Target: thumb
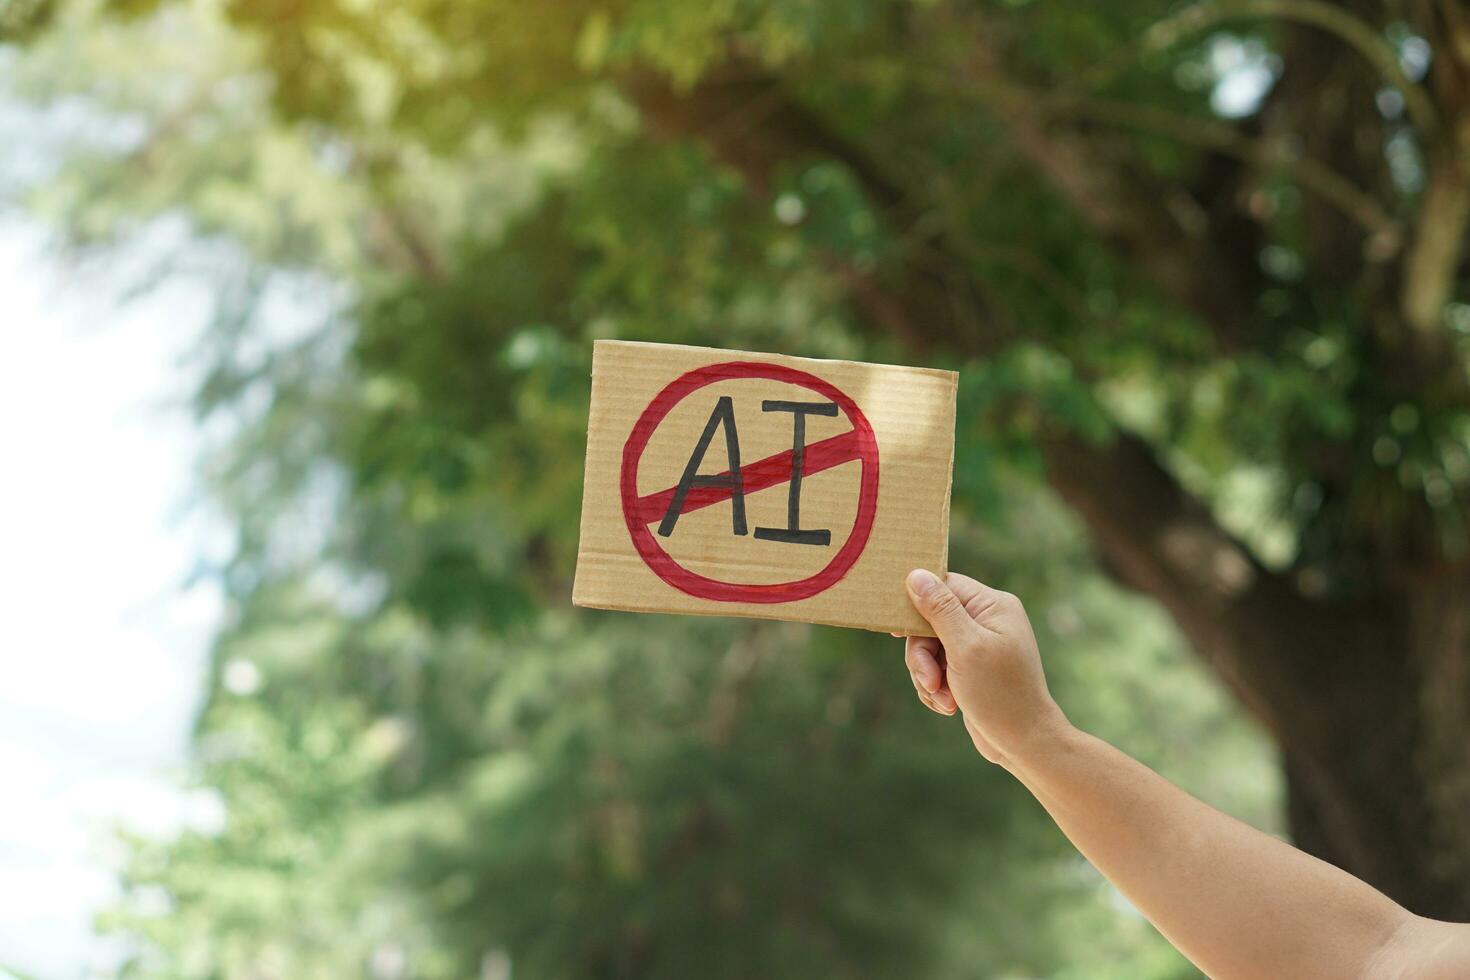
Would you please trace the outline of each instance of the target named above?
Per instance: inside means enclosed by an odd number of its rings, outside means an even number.
[[[907,576],[906,583],[911,601],[919,613],[929,622],[948,651],[952,653],[964,648],[975,638],[978,628],[960,600],[942,579],[923,569],[916,569]]]

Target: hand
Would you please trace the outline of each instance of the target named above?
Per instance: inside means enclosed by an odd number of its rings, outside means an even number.
[[[950,573],[944,582],[925,570],[914,570],[906,581],[911,601],[939,637],[907,637],[905,659],[920,700],[937,713],[953,715],[958,709],[977,749],[990,761],[1004,766],[1038,736],[1060,731],[1069,724],[1049,693],[1033,631],[1020,600],[963,575]]]

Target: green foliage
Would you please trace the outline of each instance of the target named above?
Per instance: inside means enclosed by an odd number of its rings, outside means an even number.
[[[220,572],[234,601],[196,733],[197,780],[225,801],[223,828],[131,844],[127,897],[104,924],[140,943],[129,976],[478,976],[508,955],[518,977],[1184,977],[1191,971],[1063,842],[1031,799],[971,752],[962,732],[913,704],[891,639],[809,627],[600,614],[570,607],[591,340],[611,336],[961,367],[953,562],[1026,596],[1062,702],[1077,719],[1230,810],[1270,825],[1276,784],[1263,745],[1190,662],[1158,612],[1102,581],[1075,526],[1038,485],[1036,432],[1056,423],[1102,442],[1120,425],[1152,438],[1233,527],[1284,566],[1361,533],[1362,499],[1313,499],[1299,448],[1325,441],[1361,456],[1390,439],[1411,472],[1385,464],[1353,493],[1398,498],[1465,476],[1464,429],[1372,388],[1351,304],[1283,298],[1258,349],[1229,356],[1082,227],[939,68],[963,41],[942,31],[945,3],[620,2],[196,3],[69,5],[16,56],[10,86],[26,99],[77,100],[136,131],[78,142],[28,200],[79,245],[111,249],[163,221],[185,219],[191,233],[180,265],[211,255],[225,284],[198,410],[232,433],[206,463],[210,489],[239,522],[239,550]],[[1026,335],[983,363],[863,328],[841,269],[892,277],[921,247],[888,229],[849,166],[817,158],[785,169],[766,200],[700,148],[651,139],[617,83],[650,71],[683,88],[723,69],[732,49],[765,72],[782,72],[831,132],[862,140],[964,251],[975,280]],[[1109,68],[1169,4],[1009,3],[1001,6],[1028,83],[1069,85],[1087,65],[1106,94],[1208,115],[1199,73],[1199,41]],[[290,287],[321,315],[319,327],[283,338],[270,299]],[[1150,159],[1162,175],[1189,171],[1200,154],[1154,134]]]

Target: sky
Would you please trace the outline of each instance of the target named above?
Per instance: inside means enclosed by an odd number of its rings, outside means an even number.
[[[200,438],[183,403],[192,385],[180,356],[209,311],[200,285],[178,282],[120,308],[112,291],[54,254],[38,226],[0,214],[0,523],[0,952],[0,964],[47,980],[104,973],[119,951],[91,933],[92,916],[116,895],[114,828],[120,825],[156,835],[219,822],[222,807],[207,791],[183,789],[188,730],[201,697],[207,644],[221,615],[222,597],[212,583],[187,584],[199,560],[226,540],[224,522],[192,503]]]

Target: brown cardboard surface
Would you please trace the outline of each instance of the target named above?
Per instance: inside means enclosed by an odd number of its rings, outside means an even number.
[[[595,342],[581,531],[573,600],[578,605],[622,610],[759,617],[933,635],[906,598],[903,579],[915,567],[946,572],[957,375],[949,371],[647,343]],[[798,424],[804,429],[797,524],[791,525],[792,475]],[[674,506],[683,477],[696,475],[678,506]],[[696,471],[689,468],[703,441],[705,449]],[[732,420],[739,447],[729,445]],[[740,470],[737,494],[732,458]]]

